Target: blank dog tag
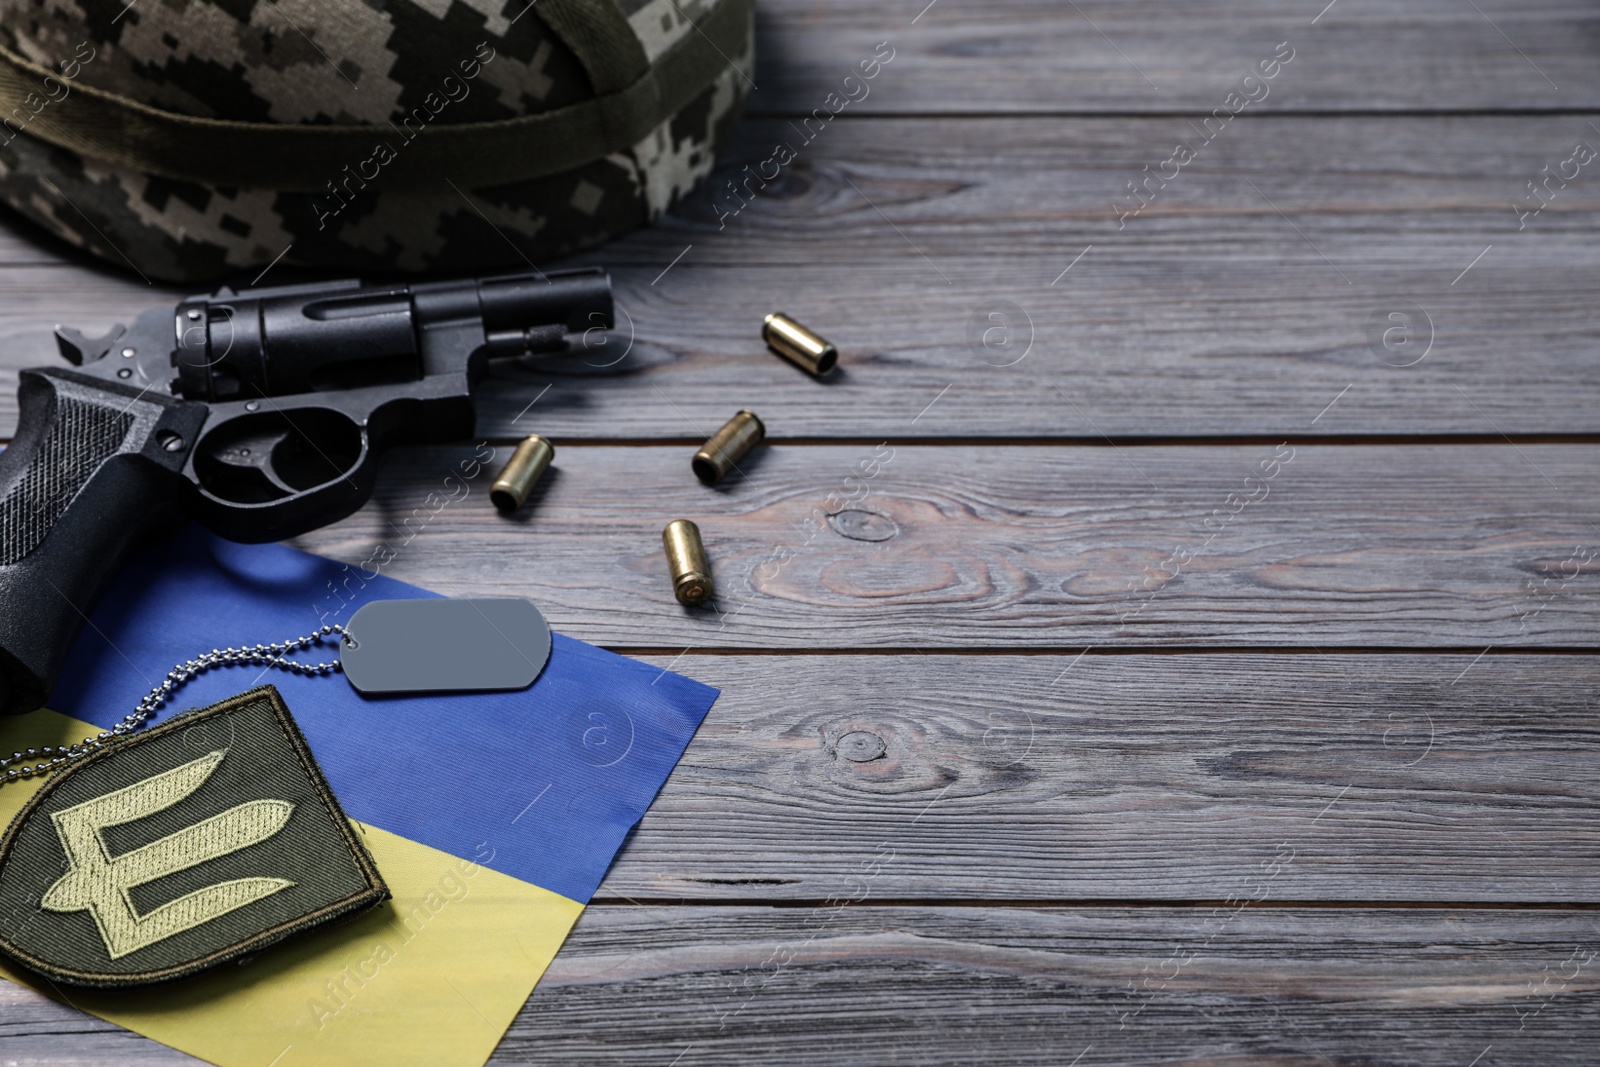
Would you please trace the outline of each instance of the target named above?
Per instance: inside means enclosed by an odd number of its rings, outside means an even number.
[[[547,622],[532,601],[518,598],[489,599],[420,599],[375,601],[360,607],[347,626],[340,653],[341,666],[353,686],[363,694],[377,694],[514,690],[530,686],[544,668],[551,652],[551,635]]]

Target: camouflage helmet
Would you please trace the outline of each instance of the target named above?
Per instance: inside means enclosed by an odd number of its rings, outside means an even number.
[[[589,246],[652,220],[708,173],[743,104],[753,61],[753,0],[131,0],[0,0],[0,196],[24,215],[111,262],[163,280],[205,280],[281,262],[355,272],[468,271],[517,267]]]

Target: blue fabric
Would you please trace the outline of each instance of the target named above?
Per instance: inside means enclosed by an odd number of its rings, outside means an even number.
[[[532,687],[518,692],[408,697],[363,697],[340,675],[305,677],[252,665],[214,670],[182,688],[155,721],[189,708],[204,706],[260,683],[280,689],[349,816],[463,858],[494,857],[485,865],[586,904],[630,829],[640,820],[719,693],[711,687],[556,634],[548,666]],[[194,526],[135,557],[111,587],[73,648],[49,706],[105,728],[124,717],[176,664],[215,648],[281,641],[308,634],[325,622],[345,622],[368,600],[436,596],[420,588],[280,545],[238,545]],[[337,657],[335,638],[296,657],[318,662]]]

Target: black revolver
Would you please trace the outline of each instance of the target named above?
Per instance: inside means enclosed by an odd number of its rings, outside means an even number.
[[[347,516],[370,498],[378,454],[391,444],[453,441],[472,435],[475,419],[470,393],[492,358],[561,349],[567,334],[611,328],[613,311],[609,277],[598,270],[368,287],[357,281],[220,291],[142,314],[131,327],[92,341],[71,328],[56,330],[61,353],[75,367],[22,370],[19,388],[20,424],[14,440],[0,455],[0,713],[21,713],[43,705],[74,637],[126,553],[151,528],[187,512],[230,540],[260,542],[288,538]]]

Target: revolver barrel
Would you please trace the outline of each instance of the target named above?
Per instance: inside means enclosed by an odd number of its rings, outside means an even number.
[[[409,285],[366,287],[355,281],[219,292],[187,299],[176,308],[174,361],[182,396],[212,402],[414,381],[423,377],[426,330],[469,325],[480,327],[487,356],[514,355],[556,347],[567,333],[612,326],[613,308],[608,277],[595,269],[551,274],[531,273]]]

